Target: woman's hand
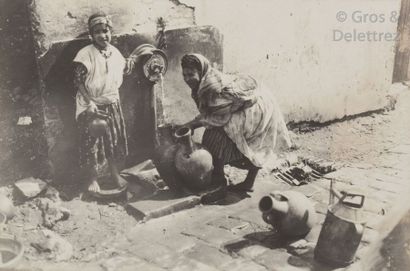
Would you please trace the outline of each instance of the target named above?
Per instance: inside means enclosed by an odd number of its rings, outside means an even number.
[[[87,106],[89,107],[85,110],[87,114],[93,114],[97,113],[98,109],[96,105],[97,104],[91,103]]]
[[[199,128],[203,126],[203,124],[201,120],[196,118],[196,119],[193,120],[181,125],[177,125],[175,126],[175,130],[179,128],[186,127],[190,129],[191,129],[193,135],[195,129]]]
[[[110,120],[111,118],[108,113],[105,112],[101,110],[98,110],[97,106],[96,105],[92,103],[86,110],[85,112],[90,116],[92,116],[92,118],[98,118],[106,120]]]
[[[196,129],[191,126],[193,125],[190,125],[189,121],[188,123],[180,125],[175,125],[173,126],[173,130],[174,132],[182,128],[189,128],[191,131],[191,135],[193,135],[195,130]]]
[[[126,58],[125,66],[124,70],[124,74],[126,75],[130,75],[131,74],[133,70],[135,65],[135,61],[134,57],[129,57],[131,58]]]

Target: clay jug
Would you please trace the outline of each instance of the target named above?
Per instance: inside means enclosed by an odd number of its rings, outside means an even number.
[[[191,128],[183,127],[176,130],[174,135],[178,143],[178,148],[175,157],[175,165],[183,180],[186,186],[195,190],[202,190],[210,187],[213,168],[213,163],[211,154],[200,145],[193,142],[191,136]]]
[[[158,132],[159,138],[159,144],[155,148],[154,153],[154,157],[153,161],[157,169],[159,174],[164,181],[172,190],[179,191],[182,189],[181,177],[177,170],[175,166],[175,157],[178,147],[177,143],[174,140],[171,126],[165,126],[159,128]]]
[[[97,117],[90,121],[89,126],[88,125],[90,135],[94,137],[98,137],[106,135],[108,127],[108,126],[107,122],[103,119]]]
[[[366,222],[362,209],[364,202],[364,195],[348,193],[347,192],[341,193],[331,187],[331,192],[339,199],[336,203],[330,205],[316,245],[314,253],[315,259],[332,265],[336,267],[340,267],[348,265],[354,261],[355,255],[362,238]]]
[[[306,235],[316,223],[316,213],[312,202],[307,197],[300,193],[295,191],[284,191],[280,192],[274,192],[269,195],[262,198],[259,203],[259,208],[262,212],[262,217],[265,222],[272,225],[278,232],[287,236],[297,237]]]

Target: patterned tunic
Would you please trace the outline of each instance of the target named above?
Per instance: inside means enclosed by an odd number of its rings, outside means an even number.
[[[79,150],[80,155],[79,159],[80,167],[84,170],[86,175],[98,176],[101,172],[101,168],[107,159],[121,160],[128,154],[128,150],[125,125],[121,108],[118,89],[122,82],[123,71],[125,63],[124,59],[117,49],[111,45],[108,52],[101,53],[94,45],[89,45],[80,50],[74,60],[77,64],[75,68],[74,84],[77,92],[76,99],[76,115],[80,143]],[[85,111],[89,107],[95,107],[99,110],[104,112],[111,117],[107,120],[108,128],[106,135],[98,137],[91,136],[89,132],[88,125],[96,116]]]

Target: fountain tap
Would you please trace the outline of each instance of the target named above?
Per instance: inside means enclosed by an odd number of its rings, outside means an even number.
[[[167,70],[168,64],[168,60],[166,54],[161,50],[150,44],[142,44],[135,49],[130,55],[130,58],[132,58],[137,62],[142,61],[142,66],[145,77],[152,82],[156,82],[160,81],[165,74]]]

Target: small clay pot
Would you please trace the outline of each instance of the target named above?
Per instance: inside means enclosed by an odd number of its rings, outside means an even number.
[[[11,200],[4,195],[0,194],[0,213],[1,213],[5,215],[7,219],[11,219],[15,214],[15,209],[13,204]]]
[[[108,125],[106,120],[99,118],[95,118],[90,122],[88,127],[89,129],[89,134],[94,137],[100,137],[106,135],[108,130]]]

